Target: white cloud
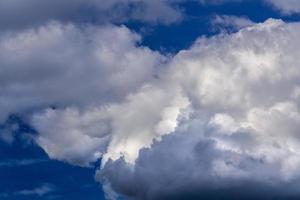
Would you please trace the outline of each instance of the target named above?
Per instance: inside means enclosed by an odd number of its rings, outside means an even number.
[[[124,28],[109,27],[106,31],[111,36],[116,30],[122,32],[120,41],[115,49],[106,43],[107,38],[102,35],[98,41],[105,41],[101,51],[89,51],[89,56],[96,52],[102,69],[108,66],[115,70],[98,77],[112,78],[124,61],[115,55],[134,52],[133,58],[140,58],[144,64],[142,69],[147,72],[148,76],[143,73],[137,73],[136,60],[125,63],[129,73],[116,80],[125,82],[120,83],[104,81],[106,90],[95,93],[99,88],[85,87],[90,88],[94,97],[86,99],[81,90],[75,90],[68,101],[58,98],[53,104],[63,105],[53,109],[49,108],[43,111],[33,112],[30,122],[39,132],[36,141],[52,158],[65,161],[75,165],[86,166],[102,156],[102,168],[96,177],[106,184],[106,189],[134,199],[157,199],[168,197],[193,194],[199,197],[207,191],[213,191],[217,188],[226,189],[233,189],[239,185],[243,188],[249,184],[258,196],[273,187],[280,188],[299,180],[300,161],[298,157],[299,147],[298,133],[300,118],[297,90],[300,73],[298,59],[300,25],[296,23],[290,24],[271,19],[263,23],[245,28],[234,34],[225,34],[209,38],[200,38],[190,49],[181,51],[166,63],[162,63],[163,56],[142,47],[135,46],[135,39],[127,40],[131,37],[138,37]],[[62,85],[76,85],[76,81],[68,82],[68,71],[60,71]],[[93,75],[98,70],[88,73],[85,79],[74,76],[81,80],[97,82]],[[103,101],[102,96],[109,96],[121,86],[122,93]],[[289,188],[286,194],[299,195],[295,189]],[[65,56],[68,49],[60,47],[58,53]],[[80,74],[85,73],[84,69],[84,64],[78,66]],[[74,32],[78,34],[90,37],[89,32]],[[273,195],[285,195],[283,189]],[[140,77],[139,81],[132,83],[133,77]],[[51,37],[51,44],[56,44],[56,38]],[[71,101],[76,96],[80,103]],[[47,101],[41,107],[52,104]],[[76,28],[71,25],[72,35]],[[90,61],[81,58],[81,63]],[[50,72],[43,77],[49,79]],[[58,94],[55,86],[53,94]],[[35,44],[32,39],[28,44]],[[63,45],[69,44],[68,39]],[[259,189],[255,184],[262,185]],[[40,38],[46,38],[43,33]],[[137,57],[137,51],[142,57]],[[156,78],[151,77],[156,72]],[[26,54],[32,55],[29,50]]]
[[[182,109],[187,108],[188,104],[187,99],[182,97],[174,88],[156,88],[145,85],[137,94],[129,95],[123,103],[115,104],[111,104],[104,107],[97,107],[93,109],[82,112],[75,108],[67,108],[63,110],[56,110],[48,109],[44,112],[38,114],[34,114],[31,123],[40,134],[36,137],[36,141],[48,154],[52,158],[66,161],[70,163],[82,166],[88,166],[90,162],[97,161],[104,153],[103,160],[103,164],[109,159],[115,160],[124,156],[127,162],[134,163],[140,149],[151,145],[154,139],[159,140],[161,136],[173,132],[177,126],[177,119],[181,116]],[[166,90],[173,89],[172,92]]]
[[[88,166],[102,157],[102,165],[96,178],[103,182],[108,193],[107,198],[116,198],[117,194],[134,199],[169,199],[204,198],[206,194],[214,197],[216,189],[224,191],[225,198],[230,199],[231,195],[260,197],[269,190],[267,198],[292,195],[299,196],[298,187],[300,179],[299,138],[300,121],[299,100],[300,57],[299,23],[285,23],[279,20],[271,20],[255,25],[249,19],[230,16],[216,16],[212,23],[216,27],[240,30],[233,34],[226,33],[210,38],[199,38],[192,47],[168,58],[161,54],[139,45],[140,37],[123,26],[104,25],[98,26],[80,26],[66,22],[74,19],[82,6],[97,13],[103,21],[122,21],[130,19],[152,22],[171,23],[180,19],[181,14],[173,4],[180,1],[154,1],[134,0],[92,1],[88,3],[77,0],[73,3],[52,1],[42,4],[35,0],[22,4],[17,0],[0,2],[0,26],[11,28],[44,24],[36,28],[0,33],[0,122],[4,122],[8,116],[15,113],[23,115],[38,132],[34,139],[51,158],[82,166]],[[299,12],[297,1],[282,1],[268,0],[285,14]],[[34,189],[17,192],[13,195],[35,195],[42,196],[52,191],[51,187],[46,185]],[[0,137],[8,142],[12,142],[11,126],[1,132]],[[18,9],[28,13],[25,17],[11,17]],[[55,18],[65,22],[48,22]],[[32,12],[32,7],[42,7]]]
[[[180,52],[167,60],[164,56],[145,47],[138,46],[139,36],[131,32],[125,27],[108,26],[96,27],[80,27],[70,24],[51,23],[36,29],[31,29],[17,33],[2,35],[0,41],[0,70],[1,90],[0,107],[2,121],[11,113],[26,113],[29,122],[39,133],[34,139],[52,158],[82,166],[86,166],[102,156],[102,167],[97,177],[107,184],[106,189],[134,199],[183,199],[193,195],[196,199],[207,192],[213,194],[216,189],[225,191],[237,192],[239,187],[244,191],[250,188],[249,192],[241,195],[255,194],[254,198],[273,188],[276,192],[269,195],[299,195],[298,190],[290,186],[300,181],[299,137],[298,133],[300,121],[299,102],[299,82],[300,70],[299,65],[300,27],[299,23],[287,23],[271,19],[263,23],[247,27],[233,34],[224,34],[210,38],[199,38],[191,48]]]
[[[255,23],[245,17],[241,17],[226,15],[218,15],[214,16],[211,22],[211,23],[213,30],[218,31],[222,31],[220,32],[226,31],[224,32],[231,31],[236,31],[242,28],[244,28],[250,26],[254,24]]]
[[[299,52],[299,39],[300,27],[299,23],[285,23],[279,20],[271,20],[246,28],[234,34],[213,37],[209,39],[201,38],[189,49],[182,51],[176,55],[168,65],[169,71],[164,75],[162,83],[153,83],[157,88],[169,87],[164,95],[174,95],[173,98],[179,96],[189,103],[182,107],[190,111],[183,114],[182,110],[176,116],[176,126],[173,132],[155,142],[149,147],[141,149],[134,164],[129,164],[126,155],[117,160],[108,160],[96,176],[116,192],[126,197],[134,199],[198,199],[207,196],[217,198],[216,190],[223,190],[224,199],[230,199],[233,195],[241,197],[266,198],[296,196],[300,195],[296,187],[290,187],[300,181],[299,136],[300,120],[299,103],[295,98],[295,90],[298,86],[300,73]],[[151,123],[147,123],[143,130],[151,130]],[[182,92],[171,94],[174,89]],[[122,124],[128,125],[132,121],[129,117],[128,122]],[[180,115],[188,115],[182,119]],[[153,107],[158,102],[153,101]],[[162,112],[156,112],[157,117]],[[131,110],[143,110],[139,108]]]
[[[272,5],[277,9],[279,10],[284,14],[288,14],[299,13],[300,11],[300,2],[297,0],[266,0],[266,2],[270,3]]]
[[[189,104],[188,100],[182,96],[176,88],[158,85],[158,87],[146,86],[142,88],[139,92],[133,95],[130,95],[124,103],[116,105],[112,105],[109,111],[110,113],[112,123],[111,140],[108,147],[107,152],[104,156],[103,162],[107,162],[107,159],[112,159],[114,160],[124,156],[127,162],[133,163],[138,156],[139,150],[144,147],[149,147],[152,143],[154,139],[158,139],[163,135],[173,132],[177,126],[177,120],[181,115],[182,110],[187,108]]]
[[[65,25],[57,23],[51,23],[36,29],[31,29],[17,33],[13,33],[4,35],[0,38],[0,71],[1,89],[0,108],[1,112],[0,117],[2,121],[11,113],[52,105],[58,107],[62,107],[71,105],[84,107],[88,105],[106,102],[118,101],[130,92],[132,92],[138,88],[141,83],[151,80],[155,72],[153,70],[157,64],[164,59],[158,54],[144,47],[137,47],[136,45],[139,40],[139,36],[131,32],[126,27],[116,27],[112,26],[79,28],[71,24]]]
[[[35,114],[32,120],[32,124],[40,133],[36,139],[37,144],[41,146],[51,158],[69,162],[75,165],[84,166],[89,166],[91,162],[94,162],[101,157],[103,152],[105,152],[109,138],[110,140],[109,133],[108,124],[101,122],[102,116],[96,109],[86,113],[81,113],[76,109],[72,108],[68,108],[63,111],[59,111],[48,109],[44,112],[39,114]]]
[[[101,132],[100,128],[98,111],[93,107],[99,107],[116,102],[123,101],[127,94],[135,92],[143,83],[150,82],[160,70],[155,68],[166,59],[158,53],[147,48],[138,46],[140,37],[123,26],[118,27],[110,25],[98,27],[91,26],[81,27],[70,24],[63,25],[57,22],[53,22],[48,25],[19,32],[8,33],[0,37],[0,78],[1,82],[0,113],[0,121],[4,122],[9,115],[17,113],[30,115],[35,114],[32,122],[36,129],[41,132],[37,141],[51,157],[75,163],[81,165],[86,165],[101,155],[101,146],[105,147],[106,133]],[[11,141],[8,131],[0,134],[5,139]],[[56,111],[49,109],[41,112],[44,108],[56,107]]]

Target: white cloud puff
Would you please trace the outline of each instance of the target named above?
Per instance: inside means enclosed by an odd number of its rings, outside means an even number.
[[[153,79],[160,69],[154,69],[166,59],[159,54],[145,47],[138,47],[140,37],[123,26],[118,27],[110,25],[98,27],[92,26],[80,27],[70,24],[66,25],[56,22],[34,29],[30,29],[19,32],[13,32],[2,35],[0,39],[0,78],[1,82],[0,113],[0,120],[2,124],[9,115],[26,113],[27,117],[34,113],[32,123],[41,134],[36,140],[52,158],[64,160],[81,165],[88,165],[88,163],[97,159],[103,151],[97,149],[105,146],[104,138],[107,133],[103,133],[99,130],[97,110],[93,107],[100,107],[110,103],[123,101],[125,96],[138,90],[140,85]],[[7,134],[3,132],[2,137],[12,138]],[[45,107],[50,109],[41,112]],[[56,110],[51,110],[50,106],[56,108]],[[88,132],[86,129],[91,126]]]
[[[16,33],[2,35],[0,39],[0,69],[1,91],[0,108],[1,112],[0,117],[3,121],[10,114],[28,109],[37,108],[50,105],[60,107],[72,105],[82,107],[89,106],[93,104],[116,101],[121,99],[130,92],[132,92],[138,88],[141,83],[148,81],[153,78],[155,66],[164,59],[159,54],[144,47],[136,47],[139,36],[131,32],[125,27],[121,27],[107,26],[98,28],[96,27],[88,27],[80,28],[70,24],[64,25],[57,23],[51,23],[36,29],[31,29]]]
[[[163,78],[166,81],[159,84],[159,88],[167,85],[173,89],[168,89],[166,95],[172,94],[173,90],[181,90],[172,97],[180,97],[186,99],[186,103],[174,117],[177,123],[174,131],[156,141],[149,147],[141,149],[133,165],[127,162],[126,156],[107,161],[98,173],[97,177],[116,192],[130,199],[192,199],[207,198],[218,199],[220,194],[224,195],[224,199],[231,199],[235,196],[242,198],[270,199],[275,197],[284,198],[300,195],[298,191],[293,185],[297,185],[300,179],[299,138],[300,119],[299,104],[295,90],[298,88],[300,72],[298,56],[300,25],[296,23],[285,23],[279,20],[272,20],[244,29],[234,34],[218,36],[209,39],[201,38],[189,49],[179,53],[170,61],[168,71]],[[145,126],[144,130],[150,129]]]
[[[32,120],[32,124],[40,133],[36,140],[37,144],[43,148],[49,156],[51,158],[68,162],[75,165],[84,166],[89,166],[91,162],[94,162],[101,157],[106,148],[109,138],[109,128],[107,124],[101,123],[101,117],[96,110],[85,113],[79,113],[79,111],[68,107],[65,111],[57,111],[49,109],[42,113],[34,115]]]
[[[300,179],[299,138],[300,113],[299,108],[299,86],[300,70],[299,65],[300,27],[299,23],[284,23],[283,21],[271,19],[263,23],[244,28],[233,34],[224,34],[210,38],[199,38],[190,49],[180,51],[177,55],[167,58],[145,47],[136,45],[140,36],[131,32],[125,27],[107,26],[97,27],[82,27],[52,23],[37,29],[2,35],[0,41],[1,116],[3,120],[11,113],[25,113],[29,122],[39,133],[34,139],[52,158],[83,166],[87,166],[102,157],[102,165],[96,177],[105,183],[105,188],[129,199],[180,199],[219,198],[219,194],[225,195],[224,199],[231,199],[232,195],[244,197],[262,198],[266,191],[271,191],[266,198],[294,196],[300,196],[296,186]],[[116,197],[113,193],[107,197]]]

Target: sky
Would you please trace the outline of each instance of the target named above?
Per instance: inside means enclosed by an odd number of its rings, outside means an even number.
[[[300,134],[300,61],[300,1],[295,0],[79,0],[1,0],[0,5],[0,199],[15,200],[39,199],[52,200],[144,200],[245,199],[299,199],[300,171]]]

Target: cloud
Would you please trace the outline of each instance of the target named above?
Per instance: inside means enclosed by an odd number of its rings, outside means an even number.
[[[231,2],[240,2],[244,0],[198,0],[199,3],[204,4],[221,4]]]
[[[242,28],[244,28],[250,26],[254,24],[254,22],[245,17],[241,17],[226,15],[218,15],[214,16],[211,22],[212,28],[213,30],[221,32],[225,32],[236,31]]]
[[[86,166],[91,162],[95,161],[103,155],[103,163],[109,159],[117,159],[124,155],[128,162],[133,163],[137,157],[140,149],[151,145],[153,139],[158,139],[163,135],[173,132],[177,125],[177,118],[179,114],[188,104],[187,100],[180,95],[176,96],[179,91],[174,90],[168,95],[167,90],[172,88],[159,88],[145,85],[142,89],[133,95],[129,95],[122,103],[112,103],[104,107],[96,107],[91,110],[87,110],[80,112],[75,108],[69,108],[58,110],[48,109],[44,112],[34,114],[32,118],[31,123],[36,130],[40,133],[36,138],[37,143],[46,151],[51,158],[61,159],[77,165]]]
[[[1,81],[0,120],[4,123],[7,117],[12,114],[26,114],[31,119],[30,115],[35,114],[31,122],[40,133],[37,141],[47,152],[53,158],[71,160],[81,165],[86,165],[99,157],[100,153],[93,152],[100,144],[105,146],[107,131],[103,128],[104,133],[98,130],[101,126],[98,122],[103,117],[97,113],[97,107],[104,107],[109,103],[124,101],[127,94],[136,92],[144,82],[148,82],[153,79],[160,70],[155,68],[165,61],[164,56],[145,47],[138,46],[140,36],[132,32],[123,26],[118,27],[111,25],[97,27],[93,26],[80,27],[72,24],[63,24],[56,22],[52,22],[47,25],[34,29],[29,29],[18,32],[13,32],[2,35],[0,39],[0,77]],[[1,137],[10,138],[6,132],[1,133]],[[91,156],[85,151],[92,151]],[[86,117],[81,115],[87,111]],[[55,108],[52,112],[50,107]],[[78,153],[78,156],[73,155]]]
[[[0,3],[0,26],[2,31],[7,30],[16,30],[44,25],[54,20],[65,23],[70,22],[72,23],[83,24],[87,22],[99,24],[114,23],[124,23],[130,21],[137,21],[145,23],[156,24],[158,23],[167,25],[181,21],[184,17],[184,6],[181,6],[189,0],[113,0],[108,1],[102,0],[64,0],[66,1],[54,0],[50,1],[28,0],[25,2],[21,0],[2,0]],[[279,0],[261,0],[261,1],[270,5],[281,12],[282,14],[287,15],[299,12],[300,5],[297,0],[287,0],[283,1]],[[197,0],[201,5],[210,4],[220,4],[232,2],[241,2],[244,0]]]
[[[15,131],[19,130],[18,129],[18,124],[12,124],[4,123],[4,125],[0,126],[0,139],[5,142],[9,144],[11,144],[14,140]]]
[[[0,40],[0,69],[1,91],[0,106],[2,123],[11,113],[23,114],[27,122],[39,132],[34,139],[51,157],[74,165],[89,166],[98,159],[102,159],[101,168],[97,174],[97,179],[103,182],[109,198],[114,198],[116,194],[132,199],[180,199],[219,198],[218,194],[224,194],[225,199],[252,197],[257,200],[267,193],[267,198],[286,198],[292,196],[298,197],[299,193],[296,187],[299,183],[299,138],[298,133],[300,121],[299,104],[299,65],[300,27],[299,23],[284,23],[283,21],[271,19],[263,23],[250,26],[231,34],[227,33],[209,38],[199,38],[189,49],[180,51],[177,55],[167,57],[138,44],[140,37],[123,26],[83,26],[53,22],[38,28],[31,28],[21,31],[2,34]],[[27,190],[26,194],[34,194]]]
[[[38,130],[40,134],[35,139],[38,144],[44,149],[51,158],[68,162],[74,165],[85,166],[89,166],[91,162],[94,162],[102,156],[106,149],[110,138],[108,125],[101,121],[102,117],[96,110],[82,114],[76,109],[68,108],[65,110],[59,110],[59,111],[48,109],[44,112],[39,114],[35,114],[32,121],[32,125]]]
[[[35,196],[42,197],[51,193],[55,190],[55,186],[51,184],[44,184],[40,186],[32,189],[28,189],[12,192],[14,193],[2,193],[1,192],[0,197],[6,198],[10,198],[14,196]]]
[[[155,123],[149,127],[139,128],[140,132],[136,136],[140,138],[140,133],[150,130],[155,136],[150,145],[146,143],[145,147],[141,148],[134,161],[128,159],[127,148],[122,149],[125,153],[118,159],[107,159],[101,170],[97,174],[97,179],[105,183],[112,197],[118,194],[129,199],[219,199],[221,194],[224,199],[254,199],[291,198],[300,196],[297,187],[300,179],[299,140],[300,116],[298,99],[299,95],[298,88],[300,72],[298,60],[299,44],[298,36],[300,29],[299,23],[285,23],[279,20],[271,20],[246,28],[234,34],[223,35],[210,38],[200,38],[190,49],[179,52],[168,64],[168,71],[159,83],[155,82],[152,89],[168,87],[164,94],[174,96],[169,99],[182,98],[186,103],[180,104],[179,111],[169,115],[169,119],[173,119],[175,125],[171,131],[162,131],[163,134],[156,135],[155,128],[160,123]],[[121,122],[119,126],[128,125],[132,121],[129,117],[127,123]],[[131,110],[140,110],[142,116],[147,116],[148,112],[143,113],[141,108]],[[155,112],[158,119],[162,112]],[[127,145],[128,141],[122,139],[123,144]],[[108,149],[108,155],[115,149]],[[154,95],[147,95],[150,100]],[[129,129],[124,129],[125,136]],[[153,101],[153,105],[157,105],[157,101]]]
[[[44,162],[46,162],[46,160],[36,159],[24,159],[22,160],[11,160],[1,161],[0,164],[0,168],[3,167],[8,167],[25,166],[32,165]]]
[[[262,2],[272,6],[275,9],[280,11],[282,13],[280,14],[287,15],[296,14],[300,12],[300,2],[297,0],[259,0]],[[239,3],[244,1],[246,0],[199,0],[199,3],[204,4],[222,4],[231,2],[235,2]]]
[[[153,70],[157,64],[163,60],[161,56],[145,47],[137,47],[139,36],[131,32],[125,27],[106,26],[102,27],[90,27],[80,28],[70,24],[64,25],[54,22],[36,29],[31,29],[20,32],[3,35],[0,39],[1,76],[1,113],[0,117],[2,121],[10,114],[15,112],[19,112],[29,109],[52,105],[58,107],[63,107],[68,105],[83,106],[99,103],[117,101],[123,98],[124,95],[137,89],[141,83],[152,79],[154,74]]]
[[[54,186],[49,184],[45,184],[41,186],[33,189],[27,190],[23,190],[13,193],[16,195],[24,195],[26,196],[31,195],[29,196],[34,195],[41,197],[53,191],[54,190]]]
[[[179,0],[154,0],[150,1],[146,0],[112,0],[108,1],[104,0],[68,0],[64,1],[56,0],[49,1],[31,0],[26,1],[18,0],[2,0],[0,3],[0,26],[2,29],[16,29],[40,25],[43,25],[50,20],[57,20],[65,22],[76,21],[80,23],[85,20],[92,21],[97,21],[98,23],[115,22],[124,22],[128,20],[135,20],[144,22],[169,24],[180,20],[182,16],[181,12],[173,2],[177,2]]]
[[[286,1],[278,0],[267,0],[265,1],[269,3],[277,9],[281,11],[283,15],[284,14],[289,15],[295,13],[299,13],[300,11],[300,2],[297,0],[284,0]]]

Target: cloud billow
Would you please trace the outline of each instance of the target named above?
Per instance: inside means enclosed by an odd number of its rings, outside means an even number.
[[[166,62],[155,62],[153,70],[163,70],[158,75],[143,82],[139,82],[135,90],[128,90],[119,101],[111,102],[99,102],[86,107],[73,107],[50,109],[33,114],[31,123],[40,133],[36,140],[51,157],[78,165],[87,165],[102,156],[102,165],[96,176],[98,180],[104,183],[109,199],[118,195],[131,199],[188,199],[207,198],[216,199],[221,195],[228,199],[256,199],[289,198],[298,197],[299,168],[300,162],[298,157],[300,118],[298,99],[300,92],[298,80],[300,75],[298,57],[300,27],[298,23],[288,23],[271,19],[265,22],[248,27],[232,34],[224,34],[210,38],[199,38],[191,48],[180,52]]]
[[[248,26],[232,34],[226,33],[209,38],[201,37],[189,48],[171,56],[163,55],[139,44],[141,37],[124,26],[108,25],[80,25],[75,23],[51,21],[52,17],[46,16],[47,20],[37,27],[28,27],[21,30],[2,33],[0,37],[0,86],[1,90],[0,103],[0,121],[4,122],[8,116],[15,113],[23,115],[25,120],[39,133],[32,138],[52,158],[75,165],[88,167],[98,159],[102,159],[101,168],[97,171],[96,179],[104,184],[108,199],[119,196],[131,199],[217,199],[221,196],[228,199],[247,199],[296,198],[300,195],[297,189],[300,174],[299,143],[300,114],[299,109],[300,87],[299,37],[300,31],[300,23],[286,23],[280,20],[270,19],[263,23],[255,24],[246,20]],[[245,20],[223,16],[221,22],[227,21],[229,25],[245,25]],[[166,1],[153,1],[155,6],[176,12]],[[149,21],[158,20],[154,19],[143,12],[143,18]],[[5,6],[12,8],[16,6],[4,2]],[[102,3],[99,9],[104,9]]]
[[[299,88],[298,90],[299,65],[297,61],[299,41],[296,39],[300,29],[298,22],[290,24],[275,20],[269,20],[264,23],[243,29],[237,33],[229,35],[218,36],[208,39],[200,39],[188,50],[178,53],[169,64],[169,73],[164,77],[166,85],[171,85],[175,88],[180,88],[180,92],[173,95],[189,101],[180,108],[172,132],[164,132],[158,137],[153,136],[154,142],[140,149],[138,155],[133,163],[128,162],[127,154],[121,153],[119,159],[109,159],[97,174],[98,179],[118,193],[130,199],[217,199],[221,197],[227,199],[271,199],[275,198],[286,199],[297,198],[299,193],[296,187],[299,183],[299,167],[300,161],[298,157],[300,114],[298,108]]]

